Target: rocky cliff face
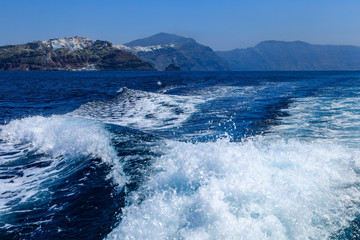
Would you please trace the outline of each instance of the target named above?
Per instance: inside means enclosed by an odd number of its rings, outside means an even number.
[[[143,61],[138,57],[128,52],[114,48],[110,42],[104,41],[92,41],[88,39],[80,37],[75,37],[71,38],[61,38],[29,43],[20,45],[0,46],[0,70],[5,71],[28,71],[35,70],[39,71],[64,70],[106,70],[121,71],[156,70],[148,63]]]
[[[271,41],[266,41],[260,43],[253,48],[239,49],[228,51],[217,52],[218,55],[228,62],[231,69],[241,71],[245,70],[268,71],[295,71],[318,70],[360,70],[360,47],[350,46],[313,45],[305,42],[297,41],[293,42]]]
[[[161,71],[166,69],[171,64],[178,66],[183,70],[188,71],[218,71],[229,70],[227,64],[220,58],[215,53],[211,48],[200,44],[190,38],[186,38],[172,34],[160,33],[150,37],[133,41],[123,45],[116,45],[117,48],[137,55],[143,60],[152,63],[154,67]]]

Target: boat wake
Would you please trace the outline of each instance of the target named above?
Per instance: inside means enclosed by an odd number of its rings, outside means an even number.
[[[85,103],[75,110],[64,115],[37,116],[14,120],[0,127],[0,236],[4,239],[90,239],[321,239],[342,238],[360,217],[360,153],[356,147],[359,137],[353,130],[358,130],[358,98],[304,97],[291,99],[288,95],[297,92],[296,86],[286,92],[287,84],[272,83],[253,86],[215,86],[193,89],[180,88],[175,96],[176,88],[170,88],[162,93],[156,93],[122,88],[113,99]],[[176,138],[171,135],[180,134],[182,138]],[[212,134],[212,138],[201,137]]]

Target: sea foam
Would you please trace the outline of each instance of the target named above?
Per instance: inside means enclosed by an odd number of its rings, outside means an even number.
[[[132,198],[132,203],[124,208],[122,218],[118,226],[108,235],[106,239],[325,239],[347,227],[359,212],[360,193],[358,176],[359,168],[359,154],[342,146],[324,143],[306,143],[293,140],[276,140],[259,137],[239,143],[230,142],[226,139],[204,143],[167,142],[168,153],[159,158],[153,167],[155,170],[148,180]],[[145,195],[145,200],[141,202],[137,201],[140,195]]]
[[[295,138],[309,141],[332,142],[336,142],[344,144],[350,147],[357,148],[360,142],[360,126],[359,122],[360,118],[360,102],[359,97],[339,97],[335,98],[326,96],[321,97],[308,97],[300,99],[289,105],[289,108],[282,110],[289,115],[278,120],[282,123],[271,128],[272,135],[276,135],[282,138]]]
[[[141,130],[151,130],[166,129],[180,126],[184,122],[196,111],[196,106],[206,101],[200,97],[191,97],[154,93],[143,91],[129,89],[124,87],[118,91],[118,96],[109,101],[100,101],[90,102],[83,105],[78,109],[67,115],[89,119],[93,119],[104,122],[133,128]]]
[[[0,210],[5,210],[12,206],[11,202],[24,202],[31,198],[33,198],[41,192],[47,192],[48,183],[61,177],[61,173],[64,169],[75,168],[79,163],[76,161],[98,158],[110,166],[113,170],[110,175],[120,187],[124,185],[126,181],[122,170],[122,166],[111,144],[110,135],[104,128],[104,124],[88,120],[72,118],[61,116],[44,117],[39,116],[22,119],[14,120],[8,124],[0,127],[0,166],[4,167],[4,172],[0,172],[0,174],[10,176],[0,179],[0,192],[4,193],[0,199]],[[30,158],[36,158],[36,164],[31,165]],[[12,176],[12,172],[20,172]]]

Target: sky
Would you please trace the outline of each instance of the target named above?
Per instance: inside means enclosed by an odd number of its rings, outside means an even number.
[[[360,0],[354,0],[190,0],[101,0],[63,0],[59,1],[51,0],[0,0],[0,45],[17,44],[60,37],[82,36],[95,40],[106,40],[116,44],[120,44],[162,32],[171,33],[193,38],[199,43],[209,46],[215,50],[230,50],[236,48],[252,47],[263,40],[275,40],[292,41],[299,40],[315,44],[355,45],[360,46]]]

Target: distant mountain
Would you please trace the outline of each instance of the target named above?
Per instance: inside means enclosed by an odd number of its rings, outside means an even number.
[[[143,61],[138,57],[130,53],[114,48],[110,42],[104,41],[94,41],[81,37],[74,37],[70,38],[59,38],[46,41],[41,41],[18,45],[10,45],[0,47],[0,71],[21,71],[36,70],[40,71],[47,70],[107,70],[122,71],[155,70],[150,64]]]
[[[84,70],[135,71],[173,70],[196,71],[222,71],[226,70],[243,71],[296,71],[319,70],[360,70],[360,47],[336,45],[314,45],[304,42],[264,41],[254,47],[229,51],[222,51],[214,52],[211,48],[197,43],[194,39],[166,33],[160,33],[149,37],[133,41],[123,45],[115,45],[106,41],[94,41],[81,37],[59,38],[16,45],[0,46],[0,71],[19,71],[36,70],[40,71],[63,70]]]
[[[264,41],[255,46],[255,47],[243,49],[237,49],[230,51],[220,51],[215,52],[228,63],[231,69],[240,71],[247,70],[276,71],[313,70],[360,70],[360,47],[350,46],[322,45],[313,45],[305,42],[297,41],[293,42],[273,41]]]
[[[164,33],[160,33],[143,39],[136,40],[122,45],[114,45],[119,49],[124,50],[137,55],[143,60],[151,63],[159,70],[164,70],[171,64],[178,66],[183,70],[188,71],[216,71],[229,70],[227,64],[210,48],[200,44],[191,38],[187,38],[172,34]]]
[[[162,45],[181,44],[187,42],[195,42],[195,40],[188,38],[183,37],[173,34],[163,33],[159,33],[149,37],[141,39],[135,40],[125,44],[125,45],[129,47],[133,47],[140,46],[145,47],[157,45]]]

